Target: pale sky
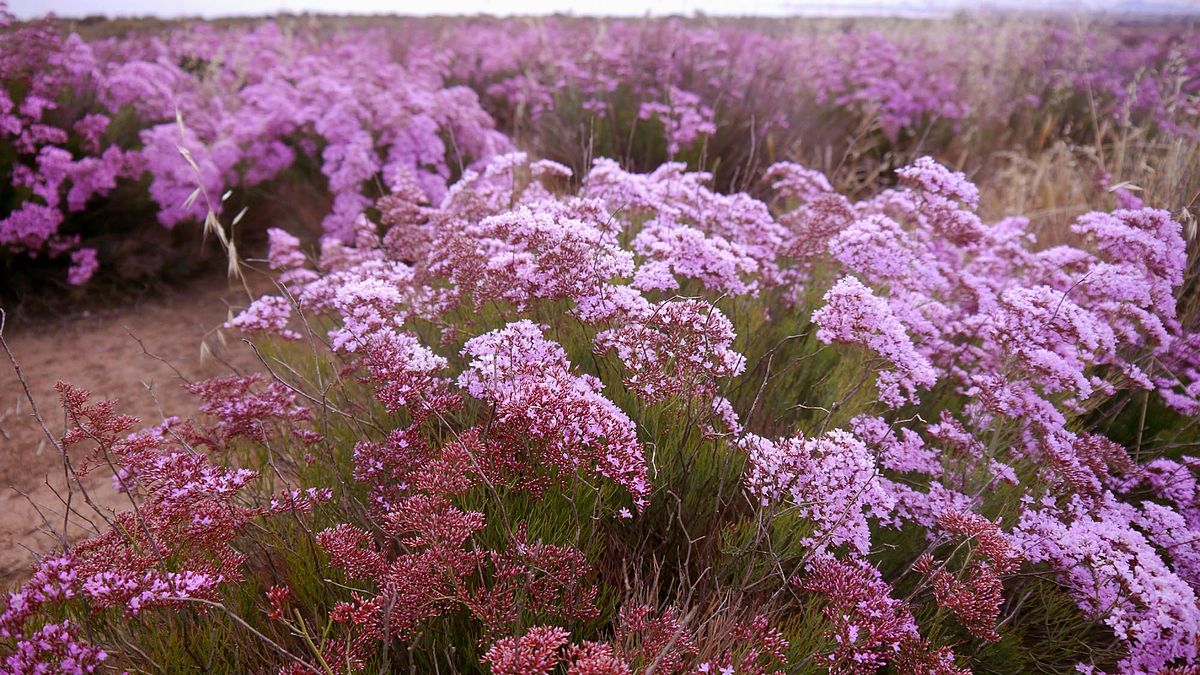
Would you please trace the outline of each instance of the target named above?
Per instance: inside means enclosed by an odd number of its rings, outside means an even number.
[[[949,13],[958,8],[981,6],[977,0],[935,0],[931,2],[912,0],[512,0],[167,0],[8,0],[10,10],[20,18],[32,18],[51,12],[67,17],[101,14],[113,16],[212,17],[310,11],[337,14],[365,14],[456,15],[486,13],[501,15],[523,14],[534,15],[562,12],[583,15],[612,15],[627,16],[704,13],[715,15],[751,15],[774,16],[797,15],[933,15]],[[984,6],[1007,8],[1085,10],[1187,13],[1200,13],[1200,0],[1073,0],[1048,2],[1035,0],[984,0]]]

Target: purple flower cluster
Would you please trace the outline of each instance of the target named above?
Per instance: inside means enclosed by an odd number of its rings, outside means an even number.
[[[333,38],[285,32],[270,24],[229,31],[201,25],[184,27],[162,38],[135,34],[123,40],[86,41],[74,34],[63,37],[54,21],[45,20],[0,31],[0,79],[6,86],[0,97],[0,133],[13,152],[0,159],[0,170],[17,195],[0,213],[0,247],[25,255],[55,257],[70,253],[69,283],[84,284],[98,267],[95,249],[80,246],[81,236],[59,232],[67,219],[124,183],[150,176],[149,195],[158,206],[158,219],[166,228],[203,215],[227,190],[261,185],[302,161],[318,165],[334,198],[323,225],[328,236],[349,237],[354,220],[371,202],[376,180],[388,185],[409,174],[431,198],[440,199],[454,170],[510,146],[470,89],[446,86],[434,63],[393,59],[383,35],[357,34]],[[117,118],[141,128],[135,140],[112,125]],[[209,205],[194,194],[200,186],[211,196]],[[187,63],[206,64],[190,70]]]
[[[323,222],[328,236],[349,239],[356,219],[378,198],[378,187],[409,183],[435,204],[462,170],[515,146],[496,126],[522,140],[526,126],[611,127],[612,137],[635,139],[639,126],[666,150],[661,159],[700,156],[710,140],[729,154],[734,147],[799,143],[813,121],[828,116],[848,120],[847,135],[866,122],[891,144],[915,138],[938,124],[1002,125],[1012,111],[1026,104],[1091,122],[1089,111],[1055,110],[1060,100],[1085,97],[1122,124],[1153,120],[1164,133],[1188,135],[1200,113],[1200,53],[1189,29],[1074,30],[1034,25],[961,31],[917,30],[896,34],[856,29],[783,34],[733,23],[706,25],[681,21],[574,21],[550,19],[540,22],[463,21],[440,29],[402,25],[393,31],[360,27],[336,32],[266,23],[224,28],[201,24],[89,41],[50,20],[10,26],[0,31],[0,133],[12,151],[0,159],[0,176],[16,193],[0,210],[0,246],[13,253],[54,258],[70,254],[69,283],[84,284],[97,268],[96,251],[70,226],[74,214],[87,210],[119,186],[149,176],[149,191],[164,227],[204,216],[209,205],[193,193],[202,186],[217,210],[226,191],[261,186],[295,166],[318,167],[333,200]],[[936,213],[962,195],[940,192],[936,181],[926,181],[931,217],[961,236],[974,236],[977,223]],[[664,231],[646,243],[702,244],[667,217]],[[978,67],[959,53],[991,54],[1005,49],[1006,67]],[[746,252],[720,251],[737,270]],[[663,280],[656,266],[643,275],[649,285]],[[1048,45],[1013,49],[1013,30],[1025,45]],[[758,159],[730,154],[725,164]]]
[[[844,545],[861,554],[867,552],[870,546],[868,517],[879,517],[890,512],[894,506],[894,497],[885,491],[880,481],[874,457],[863,442],[850,433],[839,429],[815,439],[791,438],[774,442],[749,434],[741,440],[748,456],[749,465],[746,477],[747,488],[764,506],[786,500],[799,507],[800,514],[816,526],[809,540],[813,550],[824,552],[826,548]]]
[[[825,296],[825,305],[813,314],[813,321],[820,326],[817,337],[825,343],[840,342],[862,345],[871,352],[882,357],[891,368],[880,372],[878,379],[880,399],[892,407],[901,407],[906,401],[915,400],[917,388],[929,388],[935,384],[937,375],[929,361],[916,350],[904,326],[891,311],[886,300],[876,295],[853,276],[848,276],[840,280]]]

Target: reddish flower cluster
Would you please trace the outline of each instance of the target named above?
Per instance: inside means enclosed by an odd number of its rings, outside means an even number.
[[[586,641],[577,645],[569,645],[569,633],[560,628],[545,626],[534,626],[519,638],[508,637],[497,641],[484,656],[483,661],[489,664],[496,675],[547,675],[555,670],[559,664],[566,662],[568,675],[632,675],[630,667],[608,644]]]
[[[805,591],[821,595],[826,603],[822,613],[831,626],[826,636],[836,644],[831,651],[818,654],[819,661],[835,672],[873,674],[890,663],[901,672],[924,672],[951,675],[968,672],[955,667],[953,654],[946,648],[933,649],[920,635],[908,604],[891,597],[891,588],[868,563],[857,560],[842,561],[825,557],[816,559],[805,577],[793,580],[793,584]]]
[[[496,642],[484,656],[483,661],[489,664],[494,675],[548,675],[563,658],[559,651],[569,643],[569,633],[561,628],[542,626],[535,626],[519,638],[504,638]]]
[[[949,609],[970,634],[982,640],[997,641],[1001,639],[995,628],[1002,602],[1002,582],[989,565],[973,564],[966,569],[965,577],[961,578],[942,568],[935,568],[936,563],[928,553],[917,560],[914,566],[916,571],[929,577],[939,606]]]
[[[87,392],[59,382],[58,389],[72,427],[62,438],[65,446],[92,442],[89,457],[109,463],[136,504],[133,510],[116,515],[108,532],[77,544],[60,556],[43,560],[30,580],[10,596],[0,620],[0,636],[16,639],[18,672],[54,661],[67,672],[90,672],[104,657],[102,651],[75,642],[75,632],[69,624],[44,626],[39,633],[27,634],[31,621],[42,608],[82,596],[94,612],[115,606],[134,616],[150,607],[177,606],[191,599],[216,600],[218,585],[240,579],[244,556],[231,546],[232,540],[258,511],[237,505],[234,498],[257,474],[251,470],[220,467],[159,428],[126,435],[137,419],[116,414],[113,400],[90,404]],[[221,410],[237,410],[236,418],[243,419],[241,407],[229,401]],[[231,391],[234,401],[241,401],[244,390]],[[211,382],[204,391],[217,390]]]
[[[353,601],[339,603],[332,615],[335,620],[355,627],[358,635],[348,656],[357,661],[373,652],[378,641],[413,635],[426,621],[463,608],[480,621],[489,634],[508,629],[524,610],[543,616],[588,620],[596,617],[596,589],[584,580],[591,570],[583,556],[573,548],[528,542],[522,527],[507,550],[488,552],[466,546],[485,524],[481,513],[460,511],[445,498],[414,494],[384,518],[384,532],[402,545],[393,555],[372,546],[372,535],[347,523],[324,531],[317,538],[333,564],[352,578],[374,581],[378,590],[371,596],[356,594]]]
[[[622,651],[630,656],[630,660],[645,669],[653,665],[655,672],[670,673],[683,673],[696,652],[695,637],[679,620],[674,609],[668,608],[658,613],[651,607],[644,605],[635,606],[627,605],[621,609],[615,640],[622,645]]]
[[[235,438],[247,438],[261,443],[266,442],[268,431],[266,425],[270,423],[284,424],[309,420],[310,411],[296,402],[297,395],[282,382],[274,381],[256,391],[252,391],[262,378],[258,375],[242,376],[231,375],[186,385],[187,390],[201,399],[200,411],[215,418],[215,424],[195,429],[195,437],[214,448],[223,448]]]
[[[727,672],[742,673],[746,675],[783,675],[789,662],[786,654],[789,644],[779,629],[770,625],[768,618],[764,615],[759,615],[749,622],[737,622],[731,635],[738,647],[729,649],[713,662],[705,661],[696,667],[696,672],[707,673],[723,673]]]

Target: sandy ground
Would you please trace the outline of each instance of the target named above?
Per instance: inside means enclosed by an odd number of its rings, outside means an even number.
[[[182,380],[164,360],[192,380],[229,373],[229,364],[244,372],[260,369],[256,356],[234,333],[219,330],[230,309],[246,306],[246,291],[211,279],[156,298],[115,309],[19,323],[10,318],[3,335],[17,360],[43,419],[55,435],[63,433],[64,416],[53,387],[59,379],[92,391],[94,398],[118,398],[120,412],[140,417],[148,425],[160,422],[164,414],[190,415],[196,410],[193,398],[181,388]],[[0,351],[0,585],[28,575],[36,552],[45,552],[57,546],[64,527],[64,462],[35,420],[21,383],[7,359]],[[103,509],[128,510],[129,499],[113,488],[111,472],[98,470],[82,480],[93,502]],[[70,501],[69,536],[75,538],[93,531],[86,517],[102,526],[77,489]]]

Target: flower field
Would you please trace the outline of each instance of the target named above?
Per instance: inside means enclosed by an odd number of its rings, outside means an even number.
[[[0,668],[3,672],[456,673],[1200,673],[1200,29],[1189,23],[983,15],[931,21],[284,18],[217,22],[18,22],[0,13],[0,271],[5,302],[30,291],[93,304],[115,283],[163,275],[199,249],[220,258],[217,274],[269,277],[267,292],[247,292],[218,333],[253,352],[255,368],[182,383],[195,407],[143,420],[67,381],[56,384],[57,400],[26,400],[69,487],[44,527],[59,538],[0,599]],[[93,476],[109,479],[123,506],[98,504],[87,491]],[[90,537],[67,536],[70,522],[89,522]]]

